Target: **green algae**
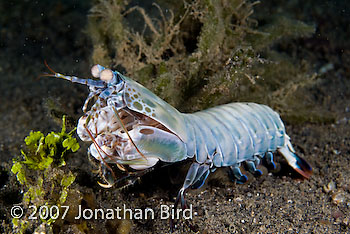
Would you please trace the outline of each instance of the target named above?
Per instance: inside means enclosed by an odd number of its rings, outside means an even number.
[[[62,128],[61,132],[51,132],[45,136],[40,131],[32,132],[25,138],[26,150],[21,150],[22,158],[13,159],[13,165],[11,169],[12,173],[16,175],[18,182],[23,185],[24,191],[22,203],[20,205],[25,209],[32,212],[34,207],[40,211],[40,207],[44,207],[49,210],[53,207],[56,212],[62,213],[62,206],[66,203],[69,193],[73,192],[69,189],[76,177],[69,169],[65,168],[67,154],[75,152],[79,149],[79,145],[76,139],[72,136],[75,131],[75,128],[67,134],[65,123],[65,115],[62,120]],[[54,215],[51,217],[39,211],[37,219],[29,218],[31,213],[27,212],[24,217],[18,218],[13,218],[12,222],[15,232],[20,233],[24,233],[28,230],[40,225],[41,222],[51,225],[58,219]]]
[[[76,139],[72,135],[75,131],[75,129],[68,133],[66,133],[65,120],[65,115],[63,119],[62,129],[60,133],[52,132],[44,136],[44,134],[39,131],[35,132],[31,131],[29,136],[25,137],[25,141],[27,148],[28,152],[26,153],[22,150],[21,150],[24,160],[19,161],[15,160],[11,171],[15,174],[19,173],[21,177],[22,173],[21,172],[22,166],[26,165],[29,169],[36,170],[46,170],[53,162],[57,166],[65,166],[65,156],[69,151],[76,152],[80,147]],[[18,182],[23,182],[22,177]]]

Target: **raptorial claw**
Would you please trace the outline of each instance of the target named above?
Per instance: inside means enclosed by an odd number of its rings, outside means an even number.
[[[101,187],[105,188],[109,188],[113,187],[114,184],[108,184],[110,183],[104,184],[103,184],[98,181],[97,182]]]

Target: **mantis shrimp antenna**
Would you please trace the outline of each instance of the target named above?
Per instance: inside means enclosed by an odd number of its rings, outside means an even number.
[[[99,80],[85,79],[79,78],[75,76],[69,76],[55,72],[52,68],[50,68],[46,61],[46,59],[44,62],[46,67],[54,74],[45,74],[41,75],[41,76],[61,78],[62,79],[68,80],[74,83],[77,83],[98,88],[103,88],[107,86],[103,80]],[[95,72],[94,74],[96,74]]]

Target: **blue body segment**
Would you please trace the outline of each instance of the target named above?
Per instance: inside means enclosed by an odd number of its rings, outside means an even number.
[[[186,144],[187,148],[193,148],[192,144],[194,141],[196,146],[195,154],[197,163],[203,163],[208,160],[212,161],[215,167],[231,166],[247,160],[253,160],[256,155],[262,156],[269,151],[276,151],[277,148],[285,146],[285,128],[278,114],[270,108],[264,105],[252,103],[231,103],[191,114],[182,114],[187,124],[194,127],[186,129],[188,133]]]

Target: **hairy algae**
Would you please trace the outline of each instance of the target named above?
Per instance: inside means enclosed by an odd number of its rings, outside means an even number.
[[[21,150],[23,158],[13,159],[13,165],[11,170],[16,176],[19,183],[23,185],[25,191],[21,205],[26,211],[25,217],[17,218],[13,218],[12,221],[15,233],[23,233],[28,229],[30,230],[42,223],[46,223],[48,229],[51,229],[49,225],[53,224],[57,219],[59,215],[63,213],[62,205],[66,203],[68,195],[71,192],[69,188],[75,180],[75,176],[71,171],[64,167],[67,153],[76,152],[79,148],[77,141],[72,135],[75,131],[75,129],[68,133],[66,132],[65,121],[64,115],[61,132],[51,132],[45,136],[40,131],[32,132],[25,139],[27,150]],[[36,219],[28,217],[33,213]],[[48,207],[43,209],[39,207]]]
[[[312,85],[317,77],[307,62],[298,60],[294,55],[281,50],[279,45],[287,44],[293,40],[307,37],[314,33],[314,26],[281,14],[267,15],[257,21],[254,17],[254,8],[259,7],[259,1],[233,0],[214,1],[210,0],[202,0],[186,1],[181,5],[174,1],[159,1],[151,4],[117,0],[98,0],[91,10],[89,21],[88,32],[92,39],[94,47],[92,57],[93,62],[121,70],[134,79],[141,83],[181,111],[191,112],[234,101],[253,101],[270,105],[286,116],[295,111],[301,115],[295,119],[308,119],[309,113],[307,104],[295,102],[295,97],[298,89]],[[299,99],[303,100],[303,94]]]

